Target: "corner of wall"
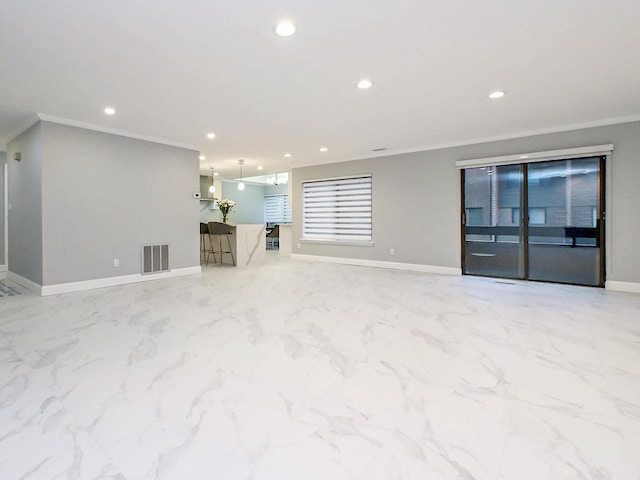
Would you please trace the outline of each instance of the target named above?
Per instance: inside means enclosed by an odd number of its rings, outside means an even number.
[[[41,296],[43,288],[42,286],[20,275],[8,270],[6,278],[11,281],[24,287],[30,291],[36,294]]]

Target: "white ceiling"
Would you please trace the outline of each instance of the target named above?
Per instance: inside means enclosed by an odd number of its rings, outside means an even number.
[[[238,177],[237,159],[246,159],[244,174],[271,173],[295,166],[374,156],[373,149],[387,147],[385,154],[508,136],[620,118],[640,117],[640,2],[636,0],[493,0],[487,3],[476,0],[427,1],[423,0],[138,0],[89,0],[47,1],[3,0],[0,10],[0,144],[5,142],[38,112],[93,125],[194,146],[208,158],[201,165],[205,174],[212,165],[226,177]],[[300,29],[295,36],[283,39],[273,34],[273,26],[281,17],[293,20]],[[370,90],[357,90],[354,85],[365,76],[376,83]],[[500,88],[508,93],[502,100],[488,100],[487,94]],[[102,110],[107,105],[117,108],[117,115],[108,118]],[[212,142],[205,137],[210,130],[218,135]]]

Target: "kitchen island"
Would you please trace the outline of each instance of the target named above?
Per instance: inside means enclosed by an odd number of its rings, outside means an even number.
[[[264,261],[266,253],[266,229],[264,224],[240,224],[236,225],[228,225],[232,233],[228,236],[235,261],[235,266],[242,267],[260,263]],[[224,254],[222,257],[223,265],[233,266],[230,254]],[[228,247],[227,242],[223,235],[222,242],[222,249],[226,251]],[[209,238],[205,236],[205,247],[209,250]],[[209,254],[209,266],[214,263],[213,255]],[[217,250],[218,241],[216,236],[214,236],[214,245]],[[218,263],[220,261],[219,256],[215,255]]]

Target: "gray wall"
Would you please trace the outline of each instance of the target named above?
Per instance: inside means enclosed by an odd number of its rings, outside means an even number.
[[[141,245],[149,243],[171,243],[170,264],[172,269],[199,266],[198,203],[191,194],[198,191],[198,152],[41,121],[9,143],[7,158],[13,158],[13,153],[22,152],[22,162],[9,161],[9,202],[12,208],[9,214],[9,270],[40,285],[50,285],[141,273]],[[121,265],[115,268],[112,261],[117,258]]]
[[[459,181],[457,172],[450,161],[431,161],[426,152],[293,169],[292,201],[294,253],[452,267],[460,265],[460,243],[458,234],[459,206]],[[372,173],[373,246],[331,245],[302,243],[299,249],[297,243],[301,236],[302,205],[301,198],[301,180],[336,177],[363,173]],[[389,254],[391,248],[395,249],[395,257]]]
[[[0,265],[6,265],[5,252],[5,202],[4,198],[5,194],[5,181],[4,166],[6,163],[6,152],[0,152]]]
[[[195,151],[41,121],[42,139],[42,223],[44,262],[42,285],[49,285],[141,273],[141,244],[170,243],[170,267],[174,269],[199,266],[198,201],[191,194],[198,191],[198,155]],[[112,266],[115,257],[121,262],[118,268]],[[11,266],[13,271],[13,255],[10,254]]]
[[[392,156],[292,169],[294,253],[399,262],[461,268],[460,213],[460,174],[455,167],[455,160],[506,155],[524,152],[544,151],[613,143],[614,149],[610,164],[611,204],[607,206],[607,228],[610,238],[607,280],[640,282],[640,256],[637,252],[640,239],[640,219],[636,207],[640,201],[640,122],[569,131],[473,145]],[[298,242],[301,237],[301,180],[332,177],[370,172],[373,176],[373,247],[311,244]],[[389,254],[390,247],[395,249],[395,257]]]
[[[12,207],[9,212],[8,231],[9,235],[8,270],[42,286],[43,274],[42,207],[42,153],[41,124],[37,123],[8,144],[7,158],[12,160],[8,161],[9,191],[9,203]],[[21,152],[22,159],[19,163],[13,159],[15,152]]]
[[[231,224],[261,224],[265,222],[264,215],[264,186],[246,183],[246,187],[244,191],[238,191],[236,182],[223,181],[222,186],[221,199],[229,199],[236,202],[236,206],[229,216],[228,221]],[[222,216],[217,209],[216,212],[220,220]]]

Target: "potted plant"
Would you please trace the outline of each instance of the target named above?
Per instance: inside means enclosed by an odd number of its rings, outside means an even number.
[[[227,223],[227,219],[228,215],[233,208],[234,208],[236,204],[234,201],[228,199],[224,199],[222,200],[217,200],[217,205],[219,208],[222,214],[222,221],[223,223]]]

